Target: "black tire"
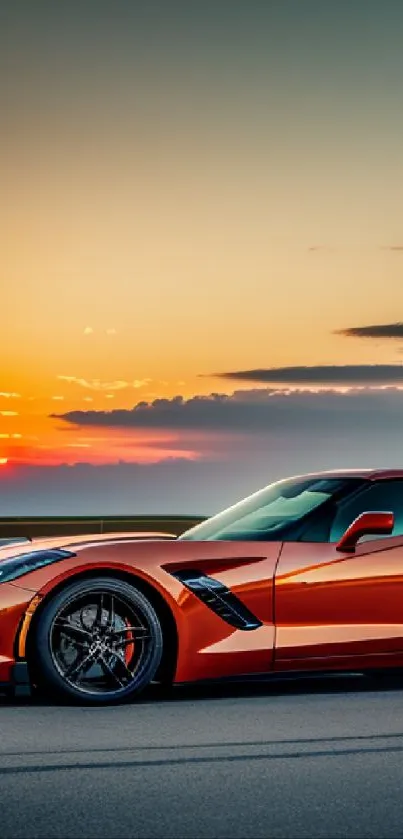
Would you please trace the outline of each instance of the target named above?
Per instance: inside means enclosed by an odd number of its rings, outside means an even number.
[[[163,644],[161,625],[154,609],[144,595],[133,586],[118,579],[98,577],[77,580],[60,591],[46,604],[37,621],[30,646],[30,664],[33,671],[33,679],[42,693],[57,695],[61,698],[91,704],[108,704],[131,699],[151,683],[161,661]]]

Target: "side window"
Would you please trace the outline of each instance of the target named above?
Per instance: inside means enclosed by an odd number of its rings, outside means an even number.
[[[394,513],[395,519],[395,524],[392,535],[394,536],[403,535],[403,480],[380,480],[353,499],[340,505],[332,524],[330,534],[330,541],[334,542],[339,540],[347,528],[357,516],[364,512],[371,511],[390,511]],[[363,537],[368,539],[381,538],[373,536]]]

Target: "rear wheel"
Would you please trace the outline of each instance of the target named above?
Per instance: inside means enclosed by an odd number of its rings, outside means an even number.
[[[100,578],[79,580],[63,589],[48,602],[40,615],[35,629],[31,648],[36,680],[42,692],[56,693],[67,698],[98,704],[127,700],[145,688],[153,678],[161,661],[163,641],[161,626],[154,608],[140,591],[123,580]]]

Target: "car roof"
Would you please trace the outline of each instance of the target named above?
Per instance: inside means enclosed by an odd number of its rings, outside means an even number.
[[[344,477],[349,478],[361,478],[369,480],[378,480],[395,478],[399,478],[403,479],[403,467],[401,468],[385,468],[339,469],[317,472],[296,476],[302,478],[340,478]]]

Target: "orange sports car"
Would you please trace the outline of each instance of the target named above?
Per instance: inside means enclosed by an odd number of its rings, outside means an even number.
[[[180,683],[211,679],[313,671],[368,671],[403,666],[403,469],[338,471],[312,474],[277,481],[175,538],[125,533],[46,539],[0,547],[0,682],[20,693],[35,689],[81,702],[103,703],[133,698],[152,681]]]

